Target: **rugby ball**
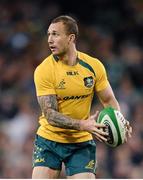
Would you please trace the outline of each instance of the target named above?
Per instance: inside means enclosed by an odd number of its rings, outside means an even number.
[[[106,125],[107,127],[103,130],[109,133],[109,135],[107,139],[107,142],[105,142],[108,146],[115,147],[116,147],[124,143],[125,141],[126,128],[125,127],[126,121],[124,117],[120,111],[116,110],[115,109],[111,107],[107,107],[100,111],[99,115],[97,119],[98,124],[99,123],[102,123]]]

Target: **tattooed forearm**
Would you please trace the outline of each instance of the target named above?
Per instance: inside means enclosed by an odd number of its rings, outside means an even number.
[[[47,114],[47,110],[51,108],[52,109],[56,111],[58,111],[58,106],[57,102],[56,95],[49,95],[47,96],[40,96],[38,97],[38,101],[40,105],[42,112],[43,110],[44,115]]]
[[[56,95],[50,95],[46,96],[40,96],[38,97],[38,101],[40,105],[41,109],[49,123],[54,126],[63,128],[67,129],[71,129],[80,130],[80,120],[76,120],[62,114],[58,112],[58,107]]]
[[[80,121],[78,120],[73,119],[67,116],[63,115],[60,113],[56,111],[51,109],[50,111],[49,109],[48,115],[49,119],[49,123],[54,126],[55,126],[67,129],[73,129],[80,130]]]

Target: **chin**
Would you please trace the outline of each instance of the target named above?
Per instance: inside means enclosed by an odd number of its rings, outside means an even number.
[[[60,54],[56,52],[52,52],[53,55],[58,56]]]
[[[52,53],[53,55],[58,56],[63,56],[63,53],[53,52]]]

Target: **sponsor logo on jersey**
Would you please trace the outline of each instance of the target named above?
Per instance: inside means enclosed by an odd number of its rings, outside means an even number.
[[[78,71],[69,71],[65,73],[68,75],[72,75],[70,76],[79,75]]]
[[[65,89],[65,83],[66,83],[63,78],[62,80],[59,84],[57,88],[58,89]]]
[[[91,94],[87,94],[87,95],[73,96],[66,96],[62,99],[64,100],[68,100],[72,99],[76,100],[85,98],[89,96]]]
[[[84,80],[84,85],[89,88],[93,86],[94,80],[93,82],[93,77],[91,76],[89,77],[85,77]]]

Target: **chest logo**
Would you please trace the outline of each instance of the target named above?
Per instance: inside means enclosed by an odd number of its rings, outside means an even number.
[[[67,75],[75,76],[73,75],[79,75],[78,71],[70,71],[65,73],[67,73]]]
[[[65,83],[66,83],[63,78],[62,80],[59,84],[57,88],[60,89],[65,89]]]
[[[93,77],[91,76],[89,77],[85,77],[84,80],[84,85],[89,88],[93,86],[94,80],[93,82]]]

